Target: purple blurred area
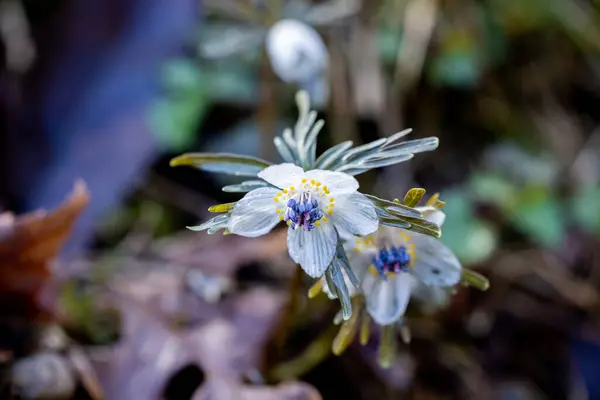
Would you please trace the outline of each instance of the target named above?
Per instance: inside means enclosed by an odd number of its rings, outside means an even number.
[[[4,136],[8,155],[8,189],[17,201],[20,211],[52,208],[62,201],[77,178],[84,178],[91,192],[92,202],[78,222],[65,253],[72,253],[82,249],[92,239],[94,224],[135,187],[159,152],[158,145],[148,126],[147,117],[149,107],[161,94],[161,70],[169,59],[184,54],[198,26],[201,2],[193,0],[114,0],[107,1],[80,0],[76,1],[53,2],[43,5],[28,2],[32,13],[42,19],[33,24],[32,34],[38,57],[33,67],[22,80],[21,93],[20,109],[8,110],[11,129]],[[37,9],[55,7],[51,13]]]

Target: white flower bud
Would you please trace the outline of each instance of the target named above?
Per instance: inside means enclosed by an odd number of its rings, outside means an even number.
[[[279,78],[288,83],[304,83],[323,74],[327,66],[328,60],[328,54],[325,44],[317,32],[311,27],[299,21],[288,19],[277,22],[270,30],[266,40],[266,47],[273,69]]]

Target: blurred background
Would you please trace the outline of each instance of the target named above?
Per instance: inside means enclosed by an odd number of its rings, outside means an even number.
[[[0,333],[0,399],[181,399],[252,400],[349,399],[600,399],[600,2],[594,0],[107,0],[1,0],[0,5]],[[410,344],[403,343],[399,333],[397,363],[387,371],[375,363],[377,337],[364,347],[354,344],[340,357],[329,354],[338,304],[321,296],[308,302],[303,285],[299,301],[288,300],[295,267],[287,256],[283,229],[257,239],[189,232],[185,227],[208,219],[207,206],[240,198],[219,189],[237,179],[168,165],[170,157],[190,151],[228,151],[276,160],[272,138],[296,122],[295,93],[306,89],[325,123],[319,149],[347,139],[359,144],[412,127],[411,138],[439,136],[440,148],[393,167],[359,176],[362,190],[390,198],[403,196],[410,187],[423,187],[447,201],[443,240],[467,266],[489,277],[492,286],[486,293],[464,287],[439,311],[409,308]]]

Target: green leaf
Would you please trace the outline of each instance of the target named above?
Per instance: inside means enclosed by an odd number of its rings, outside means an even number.
[[[514,223],[516,227],[528,235],[534,240],[540,244],[546,246],[555,246],[560,244],[563,240],[566,227],[561,207],[556,196],[549,187],[528,186],[519,192],[516,206],[514,210],[505,210],[509,219]]]
[[[195,167],[202,170],[240,176],[256,176],[262,170],[272,164],[264,160],[255,157],[226,153],[189,153],[178,156],[172,159],[170,163],[172,167],[185,165]]]
[[[180,151],[190,146],[196,137],[197,128],[206,114],[210,103],[209,94],[205,87],[203,74],[199,67],[193,60],[183,59],[176,59],[167,63],[163,73],[163,82],[167,90],[167,94],[151,105],[150,111],[148,115],[150,128],[160,144],[172,151]]]
[[[472,175],[469,181],[469,185],[477,200],[483,201],[500,207],[504,209],[514,209],[517,203],[518,189],[507,177],[496,173],[486,172],[480,172]]]
[[[349,294],[342,272],[337,263],[332,263],[325,273],[327,284],[328,282],[329,287],[333,286],[334,292],[337,296],[341,306],[342,315],[344,320],[348,320],[352,315],[352,305]]]
[[[408,229],[411,225],[410,223],[404,220],[399,219],[387,218],[380,218],[380,223],[384,225],[393,227],[397,228],[401,228]]]
[[[384,210],[390,209],[392,214],[399,214],[405,216],[409,216],[419,218],[423,215],[419,211],[413,208],[407,207],[400,203],[398,203],[388,200],[379,198],[373,195],[365,194],[374,204],[375,206]]]
[[[236,203],[234,202],[232,203],[227,203],[216,205],[209,207],[208,211],[214,213],[223,213],[231,211],[235,207]]]
[[[261,180],[251,180],[249,181],[245,181],[239,184],[225,186],[222,189],[223,192],[234,193],[246,193],[255,189],[265,187],[271,186],[266,182]]]
[[[378,355],[378,361],[379,365],[383,368],[390,368],[393,364],[395,360],[396,354],[396,342],[394,332],[394,325],[388,325],[381,327],[380,340]]]
[[[355,311],[349,319],[343,322],[332,344],[332,352],[336,355],[341,355],[353,341],[357,333],[361,314],[361,306],[360,297],[353,299]]]
[[[392,28],[381,28],[377,38],[377,45],[380,56],[384,63],[391,65],[394,65],[402,42],[402,30],[400,26]]]
[[[600,236],[600,187],[593,186],[589,186],[581,189],[570,201],[570,208],[572,211],[574,220],[579,226],[588,231]]]
[[[225,227],[229,219],[229,215],[225,214],[221,214],[199,225],[195,226],[187,226],[186,228],[193,231],[202,231],[221,226]]]
[[[447,202],[444,210],[446,214],[446,218],[443,227],[443,234],[440,240],[450,248],[463,263],[467,265],[481,262],[487,259],[496,248],[498,239],[496,233],[491,226],[477,219],[474,213],[474,205],[471,200],[465,192],[460,190],[444,192],[442,196]]]
[[[420,233],[438,238],[442,236],[442,233],[440,227],[434,223],[421,218],[415,218],[407,217],[406,220],[410,223],[410,227],[406,229],[419,233]]]
[[[426,190],[422,188],[413,188],[408,191],[405,196],[403,200],[403,204],[409,207],[415,207],[421,200],[424,196],[426,192]]]
[[[476,272],[469,269],[463,269],[461,282],[466,285],[474,287],[480,290],[485,291],[489,288],[489,280],[484,276]]]

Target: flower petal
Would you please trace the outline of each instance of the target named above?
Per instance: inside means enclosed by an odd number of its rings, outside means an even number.
[[[420,302],[422,308],[433,311],[434,310],[448,306],[452,296],[451,288],[435,286],[427,286],[420,281],[412,291],[412,297]]]
[[[374,205],[366,196],[358,192],[353,193],[335,198],[335,208],[331,217],[334,223],[339,227],[340,231],[348,232],[354,235],[364,236],[374,232],[378,229],[379,222]]]
[[[412,241],[415,246],[415,262],[413,268],[414,275],[422,282],[426,285],[435,286],[442,286],[446,287],[455,285],[461,280],[462,269],[459,261],[452,251],[439,240],[429,236],[421,234],[413,234]]]
[[[283,189],[293,185],[297,185],[301,180],[304,175],[304,172],[302,168],[292,163],[282,163],[284,164],[273,165],[266,168],[259,172],[257,176],[262,179],[275,186]]]
[[[358,181],[353,177],[345,173],[332,171],[315,169],[306,172],[305,177],[310,180],[314,179],[329,189],[332,195],[348,194],[356,191],[359,187]]]
[[[338,238],[334,227],[332,223],[328,222],[320,225],[313,230],[308,232],[300,227],[294,231],[291,227],[288,229],[287,242],[289,255],[296,263],[300,264],[304,271],[310,276],[314,278],[320,277],[326,271],[336,252],[336,247]]]
[[[385,280],[371,274],[367,274],[364,281],[363,290],[365,294],[367,310],[372,318],[380,325],[389,325],[397,322],[400,317],[404,315],[411,296],[412,289],[417,283],[416,279],[408,273],[399,273]]]
[[[429,206],[423,207],[416,207],[415,209],[419,211],[423,214],[424,219],[430,222],[434,223],[440,227],[442,226],[445,220],[446,216],[444,212],[437,208]]]
[[[274,188],[261,188],[250,191],[242,199],[237,202],[232,211],[230,219],[226,229],[235,234],[247,237],[255,237],[263,235],[271,231],[280,220],[279,216],[276,213],[276,208],[281,205],[273,201],[273,199],[279,191]]]

